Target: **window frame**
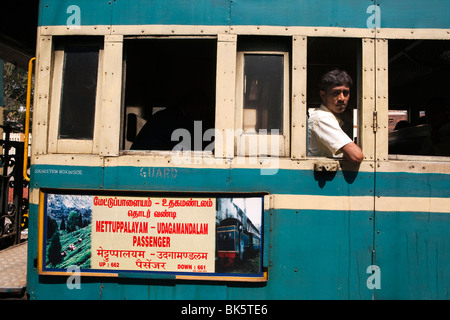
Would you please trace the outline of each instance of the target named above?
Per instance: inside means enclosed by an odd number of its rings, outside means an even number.
[[[119,155],[132,155],[159,156],[166,157],[176,154],[187,157],[198,157],[213,158],[216,147],[211,151],[209,145],[201,150],[184,150],[180,151],[151,149],[147,150],[133,150],[124,146],[128,145],[130,148],[133,143],[126,140],[126,132],[128,124],[128,113],[127,108],[131,106],[125,105],[127,80],[126,76],[127,72],[127,54],[124,49],[123,54],[124,63],[123,70],[121,112],[120,111],[121,119],[120,132]],[[219,35],[146,35],[142,36],[132,35],[122,37],[124,41],[143,41],[147,40],[154,41],[164,40],[174,42],[178,40],[188,40],[211,41],[215,41],[215,46],[217,51],[218,49]],[[218,52],[216,51],[215,60],[216,58],[215,66],[216,68],[214,77],[217,78],[217,68],[219,64],[218,59]],[[216,93],[215,101],[216,105],[214,110],[215,114],[217,112],[217,79],[215,87]],[[192,143],[196,137],[192,136],[191,141]],[[215,115],[215,122],[217,119],[217,113]],[[146,121],[145,120],[141,126],[145,125]],[[217,139],[217,136],[211,137]],[[202,134],[201,138],[204,138]],[[180,160],[182,163],[184,160]]]
[[[377,101],[382,113],[382,118],[378,120],[382,123],[379,135],[385,143],[377,146],[381,152],[377,151],[378,155],[378,160],[382,159],[383,160],[407,166],[409,170],[415,167],[409,163],[414,162],[419,162],[428,163],[432,162],[441,165],[449,162],[450,157],[448,156],[419,154],[404,154],[390,153],[388,149],[390,134],[388,131],[389,121],[388,115],[390,110],[395,110],[389,108],[389,99],[388,95],[390,86],[389,79],[389,45],[392,41],[403,40],[438,41],[448,41],[448,39],[439,36],[435,37],[428,36],[415,36],[412,34],[408,34],[404,37],[398,37],[398,35],[377,39],[377,44],[376,48],[377,52],[377,90],[378,94]],[[426,166],[419,166],[425,170]]]
[[[375,42],[373,38],[361,37],[358,36],[354,37],[349,37],[355,42],[356,48],[356,57],[355,74],[351,74],[353,82],[353,88],[350,94],[350,99],[354,101],[356,107],[352,112],[352,134],[351,139],[363,152],[364,156],[364,160],[372,161],[375,156],[375,133],[376,129],[373,128],[375,109],[374,96],[375,98]],[[338,161],[347,161],[343,156],[331,157],[308,155],[308,145],[309,141],[308,130],[308,108],[318,108],[320,103],[311,106],[307,98],[308,86],[315,85],[304,75],[304,92],[306,93],[301,92],[302,101],[301,116],[305,118],[305,127],[302,131],[303,137],[300,156],[308,160],[337,162]],[[319,36],[313,35],[303,36],[303,42],[302,51],[295,54],[304,54],[305,57],[303,62],[307,70],[309,62],[306,57],[311,54],[308,47],[307,42],[311,38],[328,38],[332,39],[347,38],[338,36],[329,35]]]
[[[236,62],[236,87],[235,136],[235,156],[269,156],[290,157],[290,125],[291,121],[290,116],[290,81],[291,77],[289,52],[283,51],[273,51],[275,50],[265,51],[246,50],[244,51],[237,51]],[[243,131],[244,95],[245,80],[244,73],[245,54],[258,55],[279,55],[283,56],[283,117],[283,134],[276,135],[278,142],[278,151],[272,150],[272,143],[275,135],[254,133],[247,133]],[[266,152],[262,152],[256,148],[261,145],[265,145]],[[277,153],[272,153],[274,151]]]
[[[88,43],[63,43],[55,45],[53,53],[52,71],[53,75],[51,83],[49,126],[49,134],[48,149],[49,153],[81,153],[94,154],[99,153],[100,125],[101,121],[101,114],[100,109],[102,98],[102,82],[104,47],[103,42]],[[59,138],[60,115],[61,109],[64,71],[65,51],[65,47],[81,47],[83,46],[98,46],[99,51],[98,58],[97,83],[96,88],[95,108],[94,112],[95,116],[94,122],[93,135],[93,139],[73,139]]]

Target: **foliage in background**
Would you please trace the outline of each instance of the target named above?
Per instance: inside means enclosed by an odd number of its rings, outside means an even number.
[[[23,131],[24,127],[24,123],[26,106],[26,99],[28,75],[28,71],[18,67],[8,62],[4,62],[3,69],[3,108],[4,106],[3,115],[4,125],[9,125],[13,128]],[[31,95],[31,102],[33,98]]]

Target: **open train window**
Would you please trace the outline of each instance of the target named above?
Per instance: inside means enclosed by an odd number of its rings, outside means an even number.
[[[50,152],[75,152],[89,153],[93,151],[96,137],[95,131],[96,123],[99,119],[99,113],[97,109],[100,94],[101,64],[103,52],[103,39],[99,37],[76,37],[69,40],[64,37],[55,39],[54,47],[53,74],[53,85],[51,105],[50,134]]]
[[[237,154],[253,156],[259,155],[284,156],[289,156],[289,143],[290,129],[289,125],[290,109],[289,97],[290,93],[290,58],[291,38],[239,36],[238,41],[237,63],[236,118],[236,128],[241,134],[237,134]]]
[[[122,139],[122,150],[172,150],[176,148],[185,151],[194,150],[198,151],[203,150],[213,142],[203,136],[208,129],[214,128],[215,112],[215,102],[216,60],[217,40],[213,38],[148,38],[126,39],[124,43],[126,66],[124,125]]]
[[[59,138],[86,139],[92,139],[94,128],[95,105],[97,82],[99,48],[96,46],[76,46],[65,48],[64,57],[63,82],[60,115],[59,130],[58,134]]]
[[[361,51],[362,53],[361,39],[345,38],[308,37],[307,62],[307,111],[308,117],[312,110],[320,107],[322,103],[319,86],[321,77],[326,73],[334,69],[338,69],[346,71],[352,79],[353,84],[350,89],[350,96],[347,108],[343,113],[339,115],[343,123],[341,127],[346,134],[356,143],[358,143],[358,127],[358,107],[360,95],[361,71]],[[314,156],[309,151],[308,156]]]
[[[450,106],[447,93],[450,86],[450,42],[445,40],[389,40],[388,46],[389,61],[389,154],[406,155],[450,156]]]

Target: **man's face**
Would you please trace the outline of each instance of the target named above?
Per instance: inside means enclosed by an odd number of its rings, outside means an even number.
[[[329,110],[335,114],[339,114],[343,113],[346,109],[349,100],[350,94],[350,88],[345,85],[342,86],[330,87],[327,91],[320,90],[320,95],[323,103]]]

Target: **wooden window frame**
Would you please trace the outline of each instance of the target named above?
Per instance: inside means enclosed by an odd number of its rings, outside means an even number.
[[[281,51],[239,51],[237,54],[237,59],[236,74],[237,78],[236,85],[236,97],[235,136],[236,140],[235,147],[235,154],[238,156],[273,156],[286,157],[290,156],[290,71],[289,52]],[[269,134],[249,133],[243,131],[243,115],[244,83],[244,63],[246,54],[259,55],[279,55],[283,56],[283,120],[283,132],[274,139],[274,136]],[[273,150],[272,144],[276,140],[278,144],[278,148]],[[263,150],[258,150],[261,145]]]

